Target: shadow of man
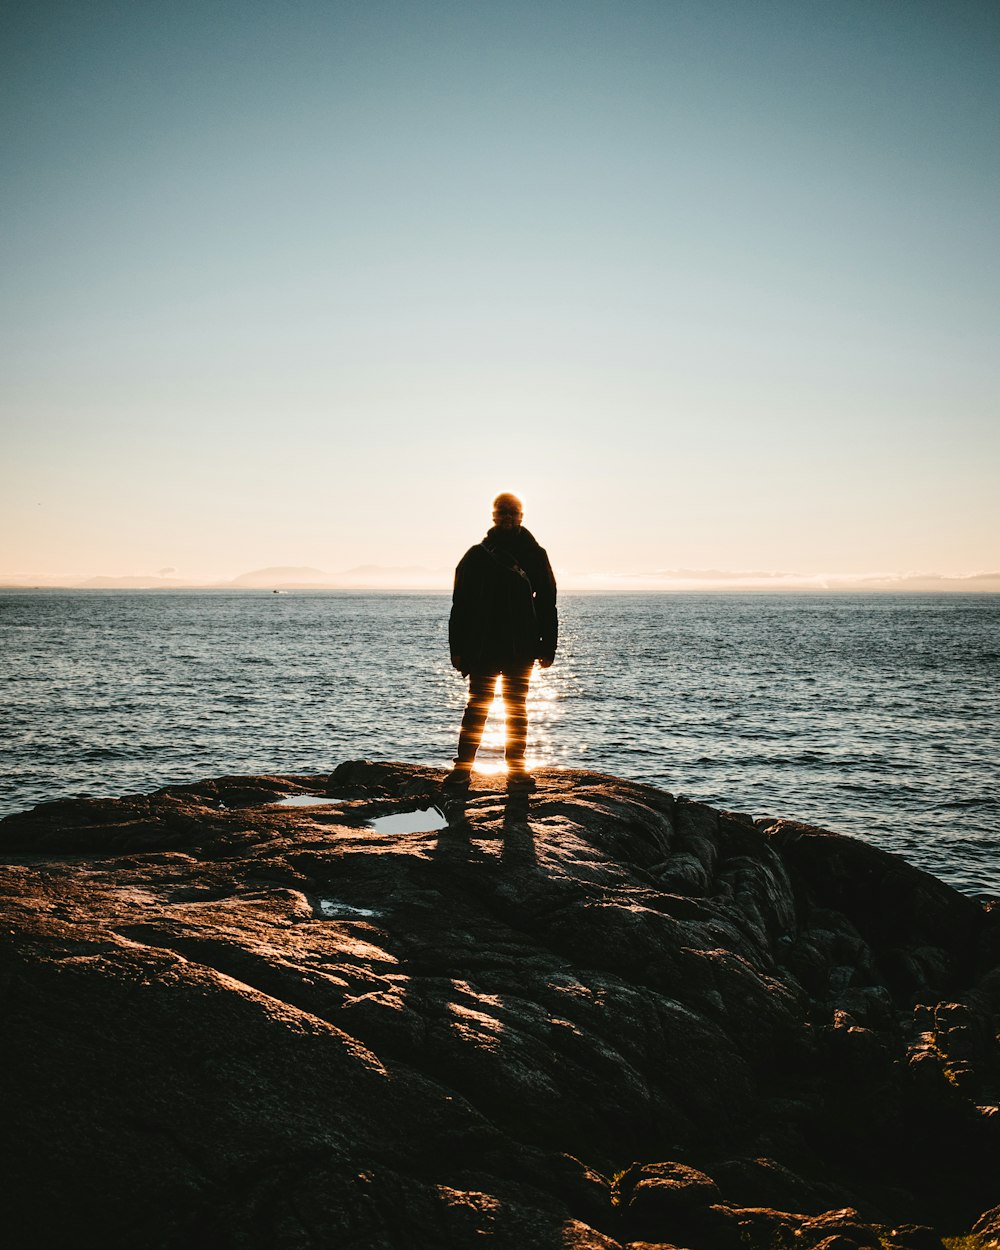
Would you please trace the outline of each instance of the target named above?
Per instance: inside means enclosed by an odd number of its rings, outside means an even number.
[[[467,813],[469,798],[469,792],[464,790],[448,792],[444,790],[437,798],[437,805],[447,819],[447,831],[455,833],[463,833],[467,838],[472,828]]]
[[[505,868],[537,870],[538,862],[533,833],[529,821],[529,792],[522,790],[508,790],[506,794],[501,833],[501,862]],[[467,811],[469,799],[468,792],[458,792],[439,799],[439,805],[447,820],[447,826],[440,831],[434,857],[454,862],[480,858],[482,853],[472,840],[474,828]],[[482,830],[483,836],[490,837],[488,833]]]
[[[529,803],[529,793],[524,790],[508,789],[503,821],[503,837],[501,859],[505,867],[523,869],[538,869],[538,863],[533,834],[528,817]]]
[[[470,796],[467,791],[444,793],[436,801],[448,824],[438,832],[437,841],[431,855],[440,864],[457,868],[463,863],[484,862],[484,852],[475,839],[486,835],[483,830],[477,830],[467,810]]]

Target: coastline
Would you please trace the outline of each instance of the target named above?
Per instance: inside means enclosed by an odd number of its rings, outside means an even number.
[[[687,793],[709,804],[758,813],[776,812],[858,835],[906,856],[970,894],[1000,894],[996,839],[1000,816],[990,744],[996,715],[998,598],[977,596],[645,595],[568,594],[561,599],[563,639],[556,665],[533,681],[531,717],[534,761],[543,767],[591,767]],[[443,765],[452,755],[464,686],[448,665],[445,633],[449,602],[443,593],[78,592],[0,593],[0,638],[6,657],[5,775],[0,781],[0,814],[49,798],[122,794],[223,772],[316,773],[349,753]]]

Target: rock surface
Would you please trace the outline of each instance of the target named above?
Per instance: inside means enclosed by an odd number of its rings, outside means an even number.
[[[449,826],[433,832],[379,832],[371,818],[440,802],[434,769],[350,761],[329,777],[232,777],[130,798],[49,803],[0,822],[2,975],[3,1226],[12,1246],[387,1248],[706,1247],[931,1247],[975,1224],[992,1237],[1000,1193],[999,914],[866,843],[788,822],[760,822],[599,774],[553,770],[530,797],[476,785],[466,802],[448,804]],[[310,793],[337,797],[336,806],[279,806],[279,798]]]

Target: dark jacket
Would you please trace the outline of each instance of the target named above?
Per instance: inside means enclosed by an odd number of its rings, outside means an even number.
[[[558,630],[555,581],[546,552],[523,526],[510,531],[496,527],[490,529],[482,543],[470,548],[456,569],[449,629],[450,653],[461,658],[462,672],[496,673],[512,666],[529,664],[538,658],[550,660],[555,656]]]

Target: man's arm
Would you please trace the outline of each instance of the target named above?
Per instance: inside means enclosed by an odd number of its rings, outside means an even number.
[[[540,548],[535,587],[535,605],[540,637],[538,661],[541,668],[551,667],[557,649],[558,637],[557,589],[553,572],[545,550]]]
[[[452,666],[461,672],[468,671],[467,664],[471,651],[472,614],[475,590],[471,562],[467,553],[456,568],[454,581],[452,606],[449,621],[449,647]]]

